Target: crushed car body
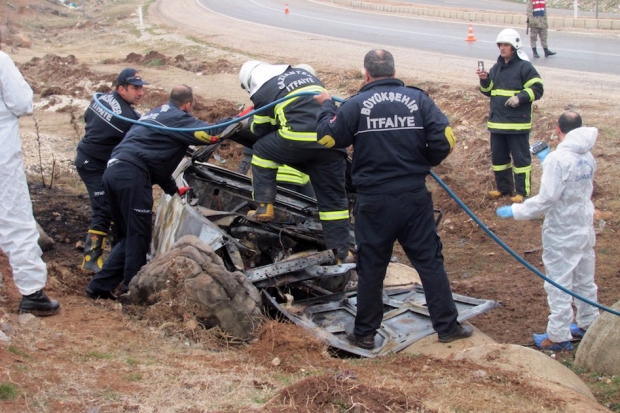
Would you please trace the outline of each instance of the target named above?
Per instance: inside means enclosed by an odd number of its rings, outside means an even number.
[[[183,161],[175,173],[178,183],[192,188],[191,194],[184,197],[162,195],[158,206],[151,250],[152,255],[164,253],[180,238],[187,234],[193,234],[212,247],[229,271],[241,271],[261,293],[269,308],[280,313],[292,322],[305,328],[334,348],[365,357],[376,357],[400,351],[416,341],[434,333],[426,305],[423,288],[419,282],[410,281],[392,286],[386,285],[384,292],[384,318],[376,337],[376,349],[367,350],[351,345],[346,339],[344,326],[354,320],[356,312],[355,264],[337,264],[332,250],[325,250],[316,200],[284,188],[279,188],[274,207],[277,219],[270,223],[258,222],[247,217],[247,211],[256,207],[252,197],[252,183],[249,177],[204,161],[215,149],[211,148]],[[459,313],[459,321],[464,321],[494,308],[498,305],[495,301],[474,298],[453,294]]]

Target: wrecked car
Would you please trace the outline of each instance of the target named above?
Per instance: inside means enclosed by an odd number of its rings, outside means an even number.
[[[177,241],[187,234],[192,234],[211,247],[221,259],[220,264],[231,273],[241,272],[260,293],[266,309],[279,313],[292,322],[307,329],[334,348],[365,357],[376,357],[400,351],[416,341],[434,333],[425,301],[424,290],[414,269],[394,262],[388,270],[384,292],[384,319],[377,334],[376,349],[367,350],[351,345],[345,337],[345,325],[353,321],[356,313],[356,279],[355,264],[336,264],[333,251],[325,249],[316,200],[284,188],[279,188],[274,206],[276,219],[269,223],[255,221],[247,216],[248,211],[257,207],[252,197],[252,183],[249,177],[208,162],[217,148],[217,144],[202,147],[184,159],[175,172],[178,185],[191,187],[192,191],[185,197],[162,195],[158,206],[150,254],[156,257],[169,251]],[[496,307],[497,302],[453,294],[461,322]],[[354,192],[348,184],[351,205],[355,200]],[[393,273],[398,273],[397,280],[390,282]]]

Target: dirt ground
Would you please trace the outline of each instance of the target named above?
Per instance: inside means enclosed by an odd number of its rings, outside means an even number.
[[[197,116],[210,122],[234,114],[250,100],[238,86],[237,73],[245,59],[312,64],[334,95],[345,97],[357,92],[363,81],[358,67],[369,46],[291,32],[267,38],[266,28],[249,26],[205,12],[189,0],[148,2],[143,9],[144,21],[140,26],[137,10],[142,1],[83,1],[84,10],[71,9],[53,1],[12,0],[0,9],[3,50],[11,55],[35,92],[35,115],[21,120],[24,153],[36,219],[55,242],[55,248],[43,255],[49,269],[48,294],[62,302],[61,315],[33,320],[17,318],[18,296],[6,258],[0,254],[0,272],[5,276],[0,296],[0,327],[12,340],[0,343],[0,411],[7,412],[213,412],[217,411],[306,412],[494,412],[567,411],[564,396],[540,390],[520,375],[499,371],[480,373],[481,367],[470,362],[402,354],[371,360],[339,357],[306,332],[288,323],[267,320],[255,342],[239,344],[218,331],[201,331],[191,317],[167,318],[165,311],[148,313],[142,308],[89,300],[83,292],[92,274],[82,271],[80,246],[90,218],[89,198],[73,167],[75,148],[84,131],[82,115],[94,92],[106,92],[122,67],[137,67],[150,85],[138,110],[144,112],[166,101],[171,86],[183,82],[193,87],[197,97]],[[493,186],[486,120],[488,100],[477,91],[472,61],[394,49],[399,77],[428,91],[450,119],[459,141],[455,152],[435,172],[480,219],[510,247],[541,271],[541,219],[524,222],[499,220],[494,213],[499,204],[484,197]],[[454,293],[500,301],[500,307],[471,320],[472,325],[498,342],[532,347],[531,333],[544,333],[548,311],[542,280],[511,258],[429,177],[436,205],[444,215],[439,227],[448,272]],[[620,244],[616,233],[620,227],[618,105],[609,98],[620,95],[618,76],[571,73],[547,68],[541,74],[545,82],[545,97],[535,105],[533,139],[551,142],[556,119],[564,108],[578,109],[587,124],[597,126],[601,132],[593,152],[598,163],[593,200],[596,208],[597,252],[596,280],[601,304],[609,306],[620,299]],[[620,413],[620,379],[574,368],[574,352],[550,354],[581,376],[601,405]],[[231,142],[221,147],[214,161],[235,169],[241,157],[241,147]],[[541,165],[534,160],[532,183],[537,193]],[[398,247],[395,254],[401,262],[408,263]]]

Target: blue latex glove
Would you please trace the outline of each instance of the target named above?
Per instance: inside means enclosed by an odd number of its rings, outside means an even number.
[[[512,206],[502,206],[497,209],[496,212],[497,215],[502,218],[512,218],[514,217],[512,209]]]
[[[548,147],[535,154],[540,160],[543,163],[546,157],[550,152],[550,148]]]

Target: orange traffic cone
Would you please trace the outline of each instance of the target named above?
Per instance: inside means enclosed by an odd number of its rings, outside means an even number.
[[[468,37],[464,40],[467,41],[472,42],[478,40],[474,37],[473,28],[472,24],[470,24],[469,27],[468,33]]]
[[[285,14],[288,14],[289,12],[288,4],[286,2],[285,7]]]

